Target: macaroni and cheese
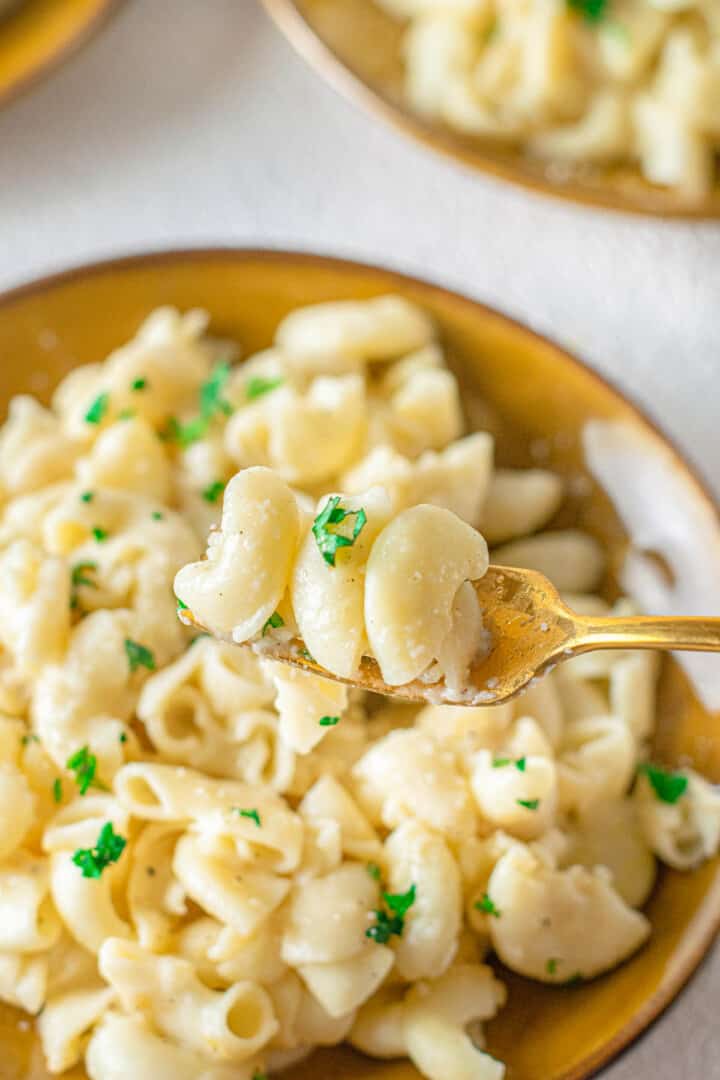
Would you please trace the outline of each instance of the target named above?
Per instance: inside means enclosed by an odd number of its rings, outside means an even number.
[[[341,1040],[376,1058],[407,1056],[428,1080],[501,1080],[506,1069],[485,1050],[483,1026],[502,1007],[507,993],[488,956],[527,977],[558,985],[592,978],[631,956],[652,931],[642,909],[655,881],[657,860],[688,870],[718,850],[720,796],[692,771],[670,772],[647,762],[654,721],[655,660],[651,654],[597,654],[571,661],[513,702],[494,707],[406,706],[376,700],[192,631],[178,619],[176,607],[204,605],[211,625],[244,638],[299,630],[316,657],[335,671],[348,672],[371,647],[390,680],[401,682],[437,664],[457,679],[482,623],[465,585],[487,566],[486,537],[497,559],[543,567],[580,610],[609,610],[594,593],[603,572],[603,552],[592,538],[571,530],[542,531],[563,499],[563,480],[547,471],[495,469],[491,436],[466,433],[457,385],[427,315],[398,296],[298,310],[280,324],[273,346],[238,365],[230,346],[207,336],[204,314],[158,310],[130,342],[102,362],[77,368],[57,388],[49,408],[26,396],[12,401],[0,442],[0,998],[34,1016],[49,1070],[59,1074],[82,1063],[92,1080],[259,1080]],[[209,558],[199,562],[210,529]]]

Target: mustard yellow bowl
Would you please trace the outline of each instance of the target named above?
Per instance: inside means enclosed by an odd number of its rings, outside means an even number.
[[[695,219],[720,218],[720,177],[713,193],[702,200],[689,201],[676,192],[649,184],[634,167],[622,166],[568,171],[561,176],[545,162],[525,156],[518,148],[508,148],[474,136],[463,134],[439,123],[431,123],[416,115],[405,102],[403,90],[402,24],[380,9],[373,0],[263,0],[265,8],[301,55],[339,91],[424,144],[480,172],[503,179],[530,190],[587,205],[631,213]]]
[[[8,13],[0,18],[0,105],[15,96],[67,57],[87,40],[118,5],[121,0],[20,0]]]
[[[577,482],[585,474],[580,437],[589,420],[618,422],[662,456],[678,491],[717,525],[716,508],[692,471],[654,426],[623,396],[563,350],[493,310],[437,287],[386,270],[318,256],[247,250],[209,250],[148,255],[102,263],[41,280],[0,296],[0,414],[13,394],[29,391],[47,400],[55,383],[74,365],[95,361],[132,336],[144,316],[158,304],[207,308],[215,333],[238,340],[248,352],[270,344],[277,322],[293,307],[329,299],[366,298],[393,290],[422,305],[437,321],[451,364],[460,377],[468,418],[496,434],[499,464],[529,465],[541,440],[548,465],[574,481],[563,523],[579,525],[601,539],[617,567],[627,546],[624,531],[606,496],[593,484]],[[645,1028],[674,998],[706,952],[720,924],[720,859],[688,875],[664,871],[646,909],[655,931],[645,949],[616,971],[577,988],[556,988],[532,983],[502,971],[509,990],[509,1004],[488,1027],[489,1051],[509,1064],[508,1080],[582,1080],[607,1062]],[[678,665],[669,660],[662,673],[656,755],[669,763],[682,758],[716,781],[720,780],[719,716],[702,708]],[[348,1049],[324,1050],[285,1075],[291,1080],[408,1080],[418,1075],[408,1063],[375,1062]],[[0,1005],[0,1074],[3,1080],[47,1080],[39,1045],[26,1018]],[[720,541],[706,558],[720,561]],[[67,1080],[79,1080],[82,1071],[63,1073]]]

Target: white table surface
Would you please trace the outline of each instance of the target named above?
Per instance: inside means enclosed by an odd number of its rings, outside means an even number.
[[[253,0],[130,0],[94,41],[56,73],[0,113],[0,289],[72,264],[120,253],[186,245],[236,243],[316,250],[394,265],[485,300],[561,341],[629,391],[668,429],[720,494],[720,228],[703,224],[662,223],[567,207],[475,176],[431,154],[340,99],[292,51]],[[716,950],[672,1008],[635,1046],[602,1075],[607,1080],[707,1080],[720,1077],[720,953]]]

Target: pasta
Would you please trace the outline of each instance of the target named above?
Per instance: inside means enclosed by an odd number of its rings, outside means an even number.
[[[154,312],[133,340],[101,363],[78,368],[56,389],[50,408],[19,398],[0,434],[0,660],[0,999],[33,1015],[50,1072],[84,1067],[92,1080],[259,1080],[342,1040],[377,1058],[406,1057],[427,1080],[502,1080],[506,1068],[486,1050],[483,1027],[505,1003],[505,987],[484,960],[491,951],[518,974],[553,984],[596,976],[631,956],[651,931],[643,912],[661,861],[689,870],[720,848],[720,795],[690,769],[672,772],[646,760],[654,726],[657,662],[648,654],[587,655],[565,664],[514,701],[490,707],[385,703],[262,655],[265,645],[300,636],[318,662],[347,678],[366,654],[374,655],[388,682],[438,678],[458,688],[485,635],[473,581],[483,575],[492,556],[547,570],[578,610],[611,611],[595,593],[605,566],[599,543],[581,531],[552,528],[565,483],[550,471],[496,469],[491,435],[464,432],[458,388],[427,314],[398,296],[304,308],[285,317],[271,348],[234,366],[232,346],[208,338],[203,313]],[[196,634],[184,608],[220,635]],[[256,653],[232,645],[249,639]]]
[[[649,182],[675,189],[690,201],[710,192],[717,179],[716,155],[720,146],[720,24],[715,0],[684,0],[680,4],[659,0],[607,0],[592,4],[553,0],[378,0],[379,5],[407,24],[404,37],[405,91],[408,103],[422,118],[443,122],[466,133],[522,147],[528,155],[545,160],[561,176],[562,168],[635,163]]]

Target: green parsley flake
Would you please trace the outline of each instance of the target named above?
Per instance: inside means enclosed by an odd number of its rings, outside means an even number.
[[[380,944],[386,944],[392,935],[401,936],[404,929],[406,914],[416,899],[416,887],[413,883],[405,893],[398,894],[382,893],[382,898],[388,910],[380,909],[374,912],[376,922],[366,930],[365,936]]]
[[[94,492],[90,491],[85,491],[80,496],[80,500],[85,503],[90,503],[94,498]]]
[[[332,496],[327,501],[321,513],[316,517],[312,527],[312,531],[319,549],[326,563],[334,567],[336,554],[339,548],[352,546],[366,523],[367,519],[364,509],[354,510],[345,510],[340,505],[340,496]],[[355,517],[354,527],[350,536],[331,530],[330,526],[340,525],[348,517]]]
[[[275,629],[284,626],[284,620],[276,610],[268,619],[265,623],[262,630],[262,636],[265,636],[266,632],[271,628]]]
[[[516,800],[517,804],[527,809],[532,811],[536,811],[540,804],[540,800],[538,798],[526,800],[520,799]]]
[[[213,482],[204,489],[202,493],[203,499],[210,503],[216,503],[226,487],[225,482],[219,480]]]
[[[555,958],[549,958],[546,963],[546,974],[553,976],[557,973],[558,960]]]
[[[89,747],[86,745],[69,757],[66,763],[66,767],[75,774],[75,780],[81,796],[85,795],[90,787],[99,788],[103,790],[107,790],[103,784],[96,778],[97,762],[96,756],[89,751]]]
[[[159,511],[153,511],[151,516],[154,521],[159,521],[164,519],[164,514]]]
[[[32,742],[39,742],[40,741],[37,735],[30,733],[22,736],[21,740],[21,744],[25,747]]]
[[[482,899],[475,902],[474,907],[477,910],[485,913],[494,917],[499,918],[501,913],[487,893],[485,892],[482,897]]]
[[[188,610],[188,606],[178,597],[176,597],[177,603],[177,607],[178,611],[183,610]]]
[[[645,763],[640,766],[638,771],[646,776],[658,799],[669,804],[675,804],[686,792],[688,785],[688,779],[681,774],[667,771],[650,763]]]
[[[254,1070],[251,1080],[269,1080],[268,1074],[259,1070]]]
[[[136,671],[141,666],[150,671],[154,671],[156,666],[154,656],[151,650],[141,644],[136,642],[131,639],[125,639],[124,644],[126,654],[130,668],[131,673]]]
[[[236,813],[240,816],[253,820],[258,828],[261,826],[261,819],[258,810],[254,808],[250,809],[233,808]]]
[[[246,382],[246,395],[248,400],[254,400],[272,391],[280,386],[284,381],[282,377],[268,378],[260,376],[253,376]]]
[[[134,418],[136,414],[134,409],[126,408],[121,411],[117,416],[118,421],[126,421]]]
[[[325,727],[331,727],[336,725],[340,722],[340,717],[336,716],[322,716],[319,721],[319,725]]]
[[[59,777],[54,780],[52,791],[53,791],[53,798],[56,803],[61,803],[63,795],[62,788],[62,781]]]
[[[516,761],[515,764],[516,769],[521,772],[525,772],[526,766],[526,757],[523,756]]]
[[[163,441],[176,441],[184,449],[205,436],[214,417],[219,414],[230,415],[233,411],[230,403],[222,397],[222,393],[231,372],[231,366],[228,362],[217,365],[210,377],[200,388],[200,415],[185,423],[180,423],[174,415],[168,418],[165,428],[159,435]]]
[[[219,412],[229,415],[233,412],[232,405],[221,396],[231,373],[231,363],[223,362],[216,366],[207,382],[202,385],[200,391],[200,400],[201,416],[208,419]]]
[[[82,877],[96,879],[100,878],[105,868],[109,865],[118,861],[122,854],[127,842],[125,838],[115,833],[111,822],[107,822],[101,829],[95,847],[88,849],[77,849],[72,857],[72,862],[82,870]]]
[[[100,424],[107,412],[109,405],[109,393],[101,393],[93,402],[86,413],[84,419],[86,423],[93,424]]]
[[[82,562],[75,565],[71,571],[71,582],[73,589],[82,586],[97,588],[97,583],[87,576],[87,572],[97,570],[97,564],[94,562]]]
[[[593,23],[597,23],[601,21],[608,12],[610,5],[610,0],[567,0],[568,7],[577,12],[588,22]]]
[[[107,539],[109,535],[108,531],[103,528],[99,526],[94,526],[91,531],[94,539],[99,543],[103,542]]]
[[[119,741],[122,745],[123,744],[127,743],[128,739],[127,733],[123,732],[119,734]]]
[[[381,870],[378,864],[369,861],[366,865],[366,869],[371,878],[376,881],[379,881],[381,877]]]
[[[507,766],[511,764],[512,759],[507,757],[499,757],[494,759],[493,758],[492,767],[495,768],[499,768]]]
[[[145,390],[148,386],[148,380],[144,377],[138,377],[132,381],[131,385],[131,389],[133,392],[137,392]]]

